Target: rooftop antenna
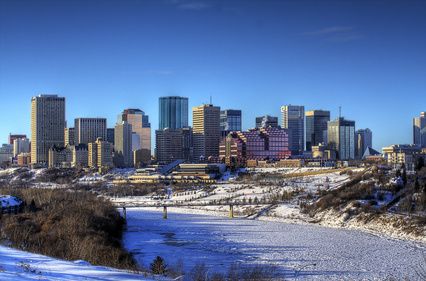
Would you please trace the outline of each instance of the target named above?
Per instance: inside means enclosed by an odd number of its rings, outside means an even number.
[[[212,104],[212,96],[210,96],[210,104]]]
[[[339,118],[341,118],[341,106],[339,106]]]

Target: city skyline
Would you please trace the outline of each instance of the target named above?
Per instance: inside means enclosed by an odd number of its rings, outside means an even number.
[[[69,125],[76,118],[107,118],[108,128],[114,128],[116,117],[125,108],[139,108],[149,116],[153,128],[158,128],[158,98],[164,96],[188,96],[188,108],[210,103],[221,108],[242,110],[242,130],[253,128],[256,117],[265,115],[280,116],[280,107],[290,104],[304,105],[306,111],[323,109],[329,111],[331,121],[339,116],[339,106],[342,106],[342,116],[357,123],[355,130],[369,128],[373,133],[373,146],[377,151],[394,144],[412,144],[412,119],[425,111],[426,101],[426,55],[423,50],[426,40],[422,35],[426,30],[426,3],[422,1],[339,1],[200,1],[108,1],[101,4],[97,1],[0,1],[0,92],[2,99],[0,117],[4,121],[0,127],[0,143],[7,143],[8,134],[31,134],[30,98],[40,95],[58,95],[66,98],[66,119]],[[151,131],[151,140],[155,144],[155,130]],[[189,125],[192,126],[192,113],[189,109]]]

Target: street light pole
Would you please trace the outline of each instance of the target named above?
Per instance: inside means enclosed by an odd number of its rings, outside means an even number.
[[[296,280],[300,271],[304,268],[308,266],[312,266],[310,265],[316,266],[316,263],[312,263],[314,264],[308,264],[303,266],[298,270],[296,274],[295,279]]]
[[[220,265],[224,265],[222,264],[217,264],[212,266],[211,266],[206,273],[205,280],[206,281],[208,280],[208,274],[210,270],[211,269],[216,266]]]

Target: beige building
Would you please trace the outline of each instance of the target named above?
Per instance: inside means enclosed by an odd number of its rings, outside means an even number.
[[[69,128],[65,128],[64,135],[65,146],[70,145],[74,145],[75,143],[75,128],[71,128],[73,127]]]
[[[35,165],[48,166],[49,149],[54,145],[58,147],[64,147],[65,111],[65,98],[57,95],[40,95],[31,99],[31,164]]]
[[[145,149],[151,151],[151,125],[149,122],[149,116],[145,114],[143,110],[137,109],[127,109],[123,111],[123,113],[118,115],[117,119],[117,123],[120,124],[124,121],[132,125],[132,132],[136,133],[140,138],[140,144],[139,149]]]
[[[393,145],[389,147],[384,147],[382,148],[385,160],[386,158],[389,165],[395,169],[399,169],[403,164],[407,170],[413,170],[418,157],[421,157],[422,149],[420,145],[413,145],[408,144],[404,145]]]
[[[28,138],[19,138],[13,140],[13,156],[16,157],[20,154],[23,153],[29,153],[31,150],[30,146],[30,142]]]
[[[88,148],[88,163],[89,167],[97,167],[112,166],[113,164],[112,155],[113,149],[113,145],[110,143],[105,141],[101,141],[103,140],[99,138],[93,143],[89,143]]]
[[[54,145],[49,150],[49,161],[48,166],[49,168],[56,167],[71,167],[72,163],[73,155],[72,150],[68,147],[58,147]]]
[[[198,161],[204,158],[206,159],[211,156],[218,157],[219,155],[220,131],[220,107],[209,104],[204,104],[198,107],[193,107],[193,157],[194,161]]]
[[[82,144],[80,143],[86,144],[95,142],[98,138],[100,138],[105,141],[107,138],[106,132],[107,132],[107,118],[75,118],[75,144]]]
[[[318,157],[324,160],[335,160],[336,158],[336,153],[334,150],[330,150],[328,146],[323,143],[320,143],[316,146],[311,146],[312,152],[313,153],[312,158],[318,158]]]

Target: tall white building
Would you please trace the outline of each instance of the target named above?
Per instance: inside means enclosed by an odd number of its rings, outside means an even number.
[[[291,139],[290,143],[290,147],[292,155],[302,155],[304,150],[304,117],[305,115],[304,106],[295,106],[290,105],[286,106],[281,106],[281,128],[289,130]]]
[[[40,95],[31,99],[31,164],[38,164],[47,167],[48,165],[48,157],[49,149],[54,145],[60,147],[64,146],[65,111],[65,98],[57,95]]]

